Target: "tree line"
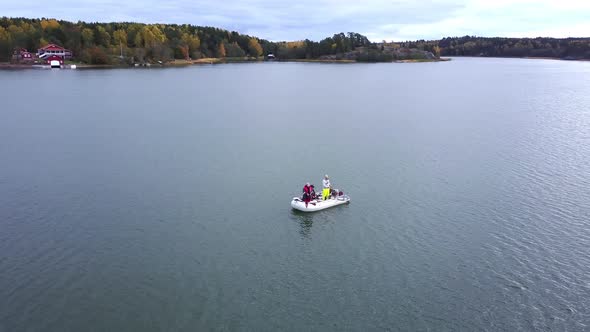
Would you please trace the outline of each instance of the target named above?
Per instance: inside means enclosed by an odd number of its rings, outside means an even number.
[[[71,50],[77,60],[90,63],[105,64],[111,62],[123,53],[124,58],[140,62],[151,60],[166,61],[173,59],[182,59],[210,57],[242,57],[246,56],[259,57],[272,46],[268,41],[254,37],[212,27],[204,27],[189,25],[166,24],[116,23],[89,23],[80,21],[75,23],[67,21],[51,19],[8,18],[3,16],[0,20],[0,61],[8,61],[14,49],[25,48],[33,52],[39,48],[50,43],[57,44]]]
[[[462,36],[464,37],[448,37],[440,40],[428,41],[421,40],[401,43],[402,47],[416,48],[439,52],[443,56],[473,56],[496,57],[543,57],[569,59],[590,59],[590,38],[549,38],[545,37],[531,38],[517,38]]]
[[[309,39],[289,42],[273,42],[233,31],[211,27],[171,24],[146,24],[126,22],[114,23],[73,22],[44,18],[38,19],[1,17],[0,22],[0,61],[10,61],[13,51],[18,48],[25,48],[33,52],[51,42],[72,50],[75,60],[93,64],[106,64],[123,61],[130,62],[167,61],[174,59],[229,58],[260,57],[271,53],[280,59],[312,59],[347,54],[357,61],[388,61],[410,57],[422,57],[420,53],[404,53],[399,50],[418,50],[431,53],[435,56],[491,56],[579,58],[590,58],[590,38],[487,38],[470,36],[445,38],[431,41],[420,40],[397,43],[373,43],[366,37],[357,33],[340,33],[316,42]]]
[[[258,57],[273,53],[278,59],[294,59],[317,58],[321,56],[348,52],[358,47],[372,45],[368,38],[358,33],[340,33],[317,42],[309,40],[290,42],[273,42],[232,31],[211,27],[170,24],[146,24],[126,22],[112,23],[73,22],[44,18],[38,19],[1,17],[0,22],[0,61],[9,61],[14,50],[18,48],[25,48],[32,52],[43,46],[52,43],[65,47],[73,52],[75,60],[93,64],[108,64],[123,58],[131,62],[168,61],[174,59],[229,58]]]

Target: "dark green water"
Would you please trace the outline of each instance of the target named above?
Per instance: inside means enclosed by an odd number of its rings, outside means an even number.
[[[590,63],[507,59],[457,59],[444,63],[343,65],[278,63],[221,65],[159,70],[0,71],[0,331],[255,331],[506,330],[590,330]],[[324,173],[352,198],[352,204],[308,215],[292,212],[289,202],[307,180],[318,185]]]

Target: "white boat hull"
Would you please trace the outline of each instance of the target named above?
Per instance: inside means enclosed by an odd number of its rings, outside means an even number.
[[[300,211],[307,212],[313,212],[322,210],[336,206],[349,203],[350,201],[350,196],[344,195],[336,198],[330,199],[324,201],[322,200],[314,200],[310,201],[306,208],[305,202],[298,197],[294,197],[291,202],[292,208]]]

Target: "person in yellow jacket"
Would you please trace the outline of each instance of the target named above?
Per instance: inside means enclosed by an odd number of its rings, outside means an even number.
[[[331,186],[329,178],[330,177],[326,174],[323,180],[323,187],[322,196],[323,200],[327,200],[330,194]]]

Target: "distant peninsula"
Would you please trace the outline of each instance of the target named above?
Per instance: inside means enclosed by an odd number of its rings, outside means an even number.
[[[112,23],[73,22],[44,18],[38,19],[1,17],[0,22],[0,63],[22,66],[47,63],[51,59],[64,63],[75,63],[83,65],[132,66],[271,60],[278,61],[361,62],[398,62],[441,61],[443,56],[536,57],[569,59],[590,59],[590,38],[508,38],[454,37],[428,41],[372,42],[364,35],[352,32],[336,34],[319,41],[310,40],[275,42],[214,27],[170,24],[148,24],[124,22]]]

